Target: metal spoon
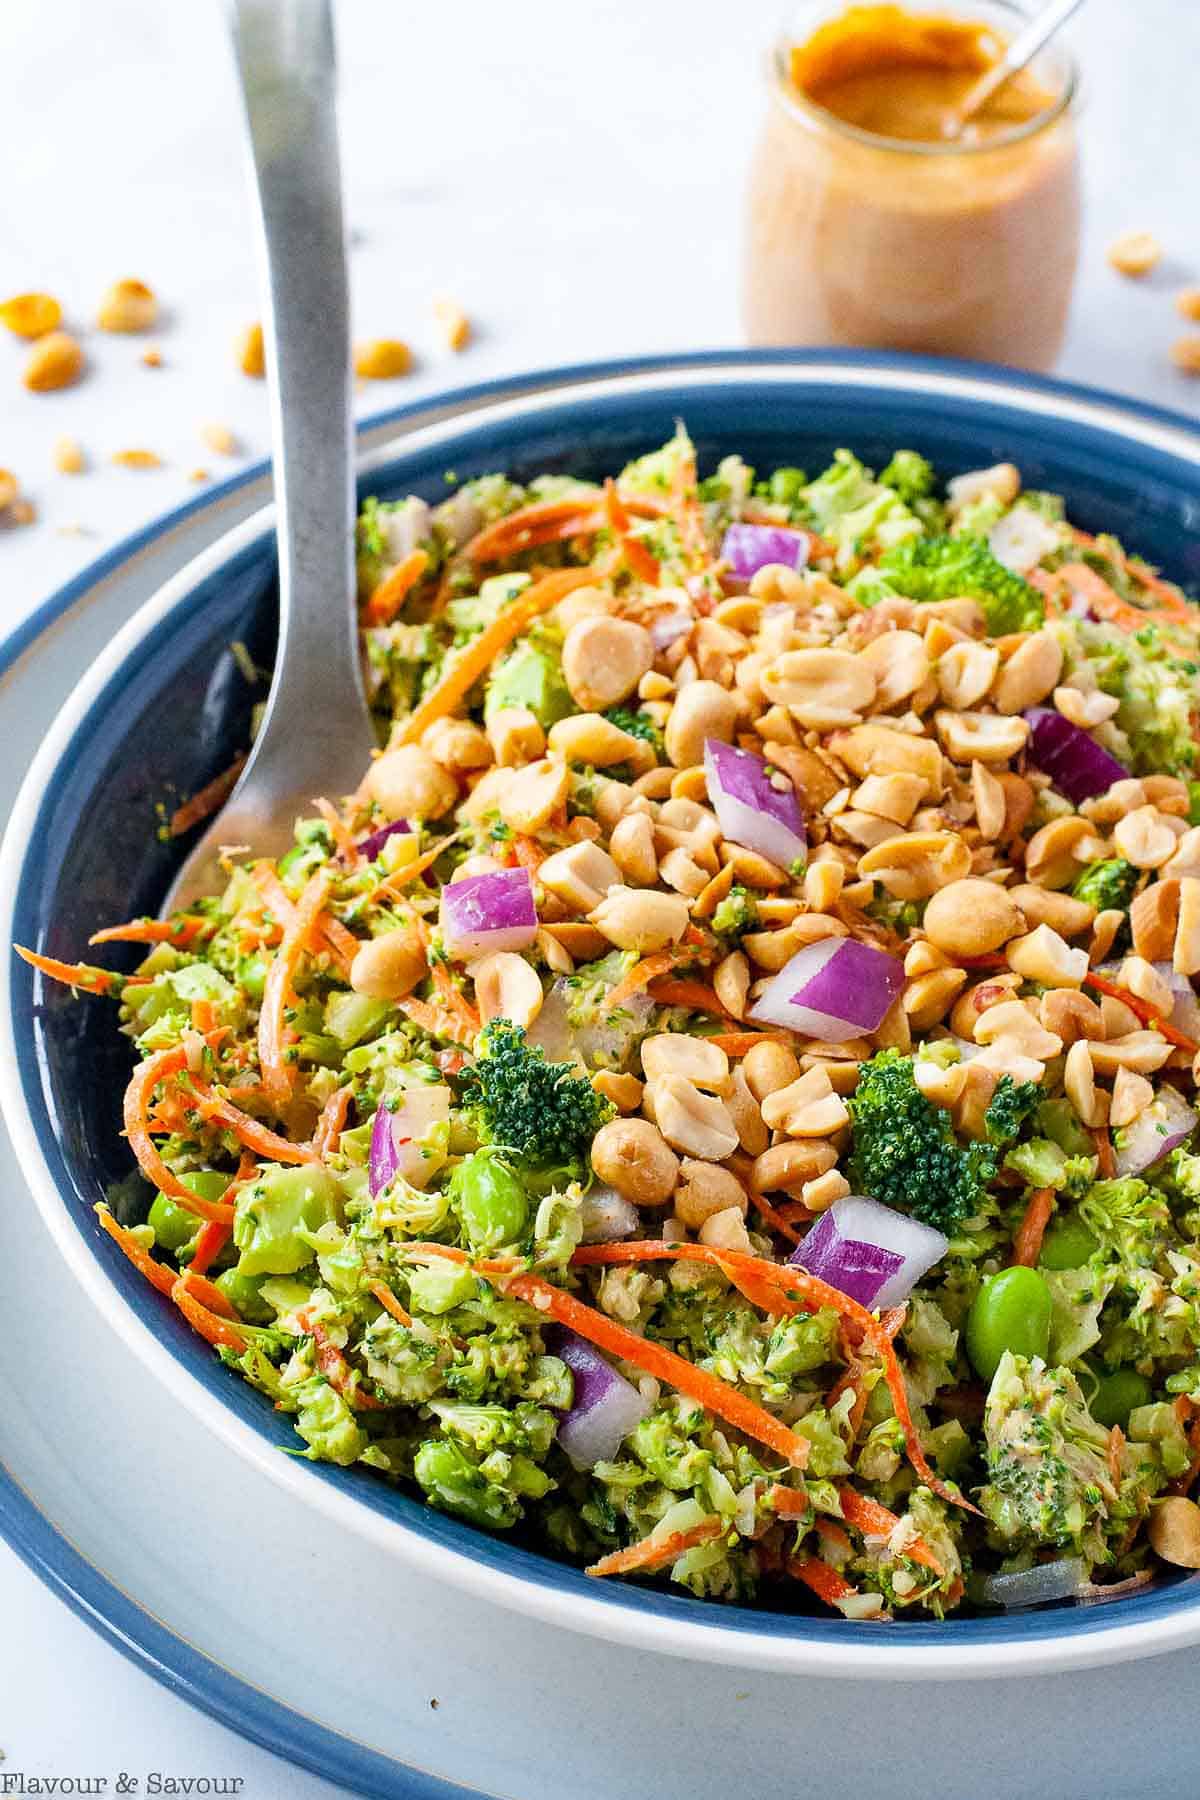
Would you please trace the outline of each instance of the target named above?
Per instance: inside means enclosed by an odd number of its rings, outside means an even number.
[[[246,111],[259,208],[266,295],[265,325],[277,518],[280,612],[278,651],[265,716],[243,773],[230,798],[180,869],[165,905],[174,910],[223,884],[217,856],[221,846],[246,846],[250,855],[276,856],[290,844],[295,816],[311,812],[315,795],[341,796],[358,788],[376,744],[363,690],[354,602],[354,440],[351,395],[348,275],[343,228],[335,98],[334,47],[329,0],[230,0],[229,16]]]
[[[1083,0],[1052,0],[1015,38],[1004,55],[991,66],[970,89],[943,127],[943,135],[950,140],[956,139],[969,121],[1012,76],[1025,67],[1081,4]]]

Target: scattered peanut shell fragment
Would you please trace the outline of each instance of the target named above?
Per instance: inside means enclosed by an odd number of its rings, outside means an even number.
[[[362,380],[383,380],[399,378],[409,373],[412,366],[412,354],[408,345],[400,340],[380,338],[366,341],[356,346],[354,353],[354,372]]]
[[[16,476],[11,472],[5,469],[0,469],[0,513],[9,509],[18,498],[19,486]]]
[[[1175,367],[1183,373],[1194,376],[1200,375],[1200,332],[1179,337],[1173,343],[1171,349],[1171,360]]]
[[[65,436],[56,440],[53,451],[53,465],[58,472],[66,474],[74,474],[82,472],[85,467],[85,458],[83,450],[78,441],[71,437]]]
[[[236,352],[238,364],[243,373],[250,377],[261,378],[265,376],[265,353],[263,327],[257,322],[245,328],[239,335],[236,341]]]
[[[1192,287],[1183,290],[1176,296],[1175,307],[1180,316],[1188,320],[1200,322],[1200,287]]]
[[[465,311],[453,300],[444,298],[435,301],[433,311],[444,341],[450,350],[459,351],[466,347],[471,338],[471,323]]]
[[[140,360],[144,366],[154,369],[160,368],[163,364],[163,358],[161,350],[156,346],[148,346],[142,353]]]
[[[150,329],[157,320],[158,302],[153,290],[143,282],[132,278],[126,278],[113,283],[102,298],[96,321],[100,329],[112,333],[135,333]]]
[[[9,509],[9,520],[14,525],[27,525],[35,522],[37,515],[37,511],[33,502],[23,497],[18,497],[11,505]]]
[[[55,330],[37,340],[26,363],[23,375],[24,386],[35,392],[49,392],[71,385],[78,380],[83,371],[85,361],[84,354],[77,340],[68,333]]]
[[[216,454],[233,457],[239,453],[239,446],[237,438],[229,426],[219,423],[210,423],[201,427],[200,434],[201,441]]]
[[[54,297],[44,293],[29,292],[14,296],[0,304],[0,321],[15,335],[30,340],[39,338],[55,330],[62,318],[62,307]]]
[[[1135,231],[1121,235],[1110,244],[1107,255],[1110,266],[1123,275],[1134,278],[1139,278],[1151,272],[1162,258],[1162,247],[1151,232]]]
[[[155,451],[144,448],[130,448],[113,453],[111,460],[116,465],[136,470],[149,470],[163,467],[162,458]]]

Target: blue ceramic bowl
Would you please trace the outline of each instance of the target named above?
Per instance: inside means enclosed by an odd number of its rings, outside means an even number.
[[[755,1666],[871,1676],[993,1675],[1112,1661],[1200,1640],[1200,1585],[1166,1573],[1150,1588],[1103,1605],[1069,1604],[1015,1616],[872,1624],[702,1603],[683,1596],[598,1582],[530,1548],[475,1531],[369,1476],[282,1456],[295,1437],[267,1400],[223,1369],[167,1302],[150,1291],[95,1223],[92,1206],[131,1170],[118,1122],[129,1054],[105,1002],[73,999],[14,961],[0,1006],[0,1074],[5,1112],[29,1185],[70,1264],[135,1351],[219,1435],[306,1496],[338,1528],[369,1533],[385,1551],[413,1556],[485,1596],[578,1629],[685,1655]],[[1065,493],[1072,518],[1086,529],[1113,531],[1178,581],[1200,586],[1200,434],[1183,420],[1060,384],[1001,371],[891,357],[730,355],[572,374],[570,383],[514,399],[492,389],[487,408],[420,431],[370,459],[363,492],[441,498],[448,469],[463,479],[501,468],[522,479],[548,469],[598,477],[664,441],[684,418],[706,469],[734,449],[756,465],[822,467],[841,444],[878,466],[899,445],[920,447],[945,475],[1006,459],[1018,463],[1027,484]],[[74,960],[99,924],[157,909],[180,853],[156,834],[163,812],[225,767],[244,737],[254,699],[229,648],[238,639],[269,663],[275,622],[274,556],[269,517],[252,518],[188,568],[132,620],[57,718],[20,794],[0,858],[0,912],[14,940]]]

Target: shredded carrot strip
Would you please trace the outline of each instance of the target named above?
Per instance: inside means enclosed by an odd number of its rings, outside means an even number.
[[[818,1557],[810,1555],[788,1558],[786,1565],[787,1574],[802,1582],[821,1600],[832,1608],[837,1602],[857,1595],[859,1591],[838,1572]]]
[[[355,866],[359,860],[359,850],[358,845],[348,827],[335,808],[325,797],[318,797],[314,803],[319,814],[328,826],[336,847],[343,861],[351,867]]]
[[[155,1260],[132,1234],[120,1225],[106,1205],[96,1205],[95,1214],[99,1225],[118,1245],[129,1260],[158,1291],[169,1296],[175,1284],[176,1276],[170,1269]]]
[[[381,882],[367,897],[367,904],[374,903],[381,898],[412,883],[426,872],[442,853],[445,845],[438,844],[411,863],[399,868]],[[359,940],[355,940],[357,949]]]
[[[278,1108],[285,1106],[292,1093],[292,1073],[286,1061],[285,1052],[289,1034],[284,1015],[291,995],[291,985],[318,915],[323,909],[332,880],[331,872],[325,867],[314,872],[306,884],[292,918],[285,927],[283,939],[267,973],[258,1026],[258,1047],[263,1087],[268,1099]]]
[[[323,1157],[336,1149],[341,1133],[344,1128],[353,1098],[353,1088],[344,1085],[332,1094],[322,1110],[313,1139],[313,1147],[319,1156]]]
[[[232,1132],[245,1147],[270,1160],[299,1164],[318,1160],[311,1143],[296,1143],[276,1133],[256,1119],[240,1110],[228,1099],[217,1094],[203,1082],[193,1077],[191,1098],[196,1110],[209,1122],[220,1124]]]
[[[712,1249],[699,1243],[667,1244],[654,1239],[582,1246],[572,1256],[572,1266],[656,1260],[697,1260],[744,1270],[769,1286],[778,1286],[802,1296],[811,1311],[828,1306],[855,1325],[881,1359],[896,1418],[904,1434],[908,1459],[924,1484],[949,1503],[975,1513],[979,1508],[941,1482],[928,1463],[916,1432],[903,1375],[891,1337],[878,1320],[858,1302],[794,1264],[776,1264],[740,1251]]]
[[[884,1506],[847,1485],[838,1489],[843,1516],[848,1523],[865,1534],[881,1537],[889,1537],[899,1523],[899,1517]],[[943,1572],[941,1565],[922,1539],[917,1537],[901,1553],[910,1559],[930,1569],[940,1576]]]
[[[604,516],[598,509],[600,494],[597,489],[586,489],[555,500],[534,502],[502,517],[483,529],[464,546],[462,554],[473,563],[488,563],[508,558],[543,543],[599,528]]]
[[[607,520],[620,543],[625,561],[632,574],[648,585],[658,586],[660,579],[660,565],[647,546],[632,534],[630,516],[619,495],[614,481],[610,477],[605,484],[605,509]]]
[[[658,1538],[651,1535],[630,1546],[607,1555],[585,1569],[587,1575],[598,1577],[636,1572],[650,1572],[664,1567],[692,1548],[721,1536],[727,1527],[719,1516],[713,1515],[687,1530],[674,1532]]]
[[[370,627],[390,624],[395,618],[408,595],[424,575],[429,566],[429,557],[423,549],[414,549],[374,588],[366,604],[363,614],[363,622]]]
[[[187,1068],[188,1052],[184,1046],[178,1045],[152,1055],[138,1066],[126,1090],[123,1109],[125,1133],[143,1172],[154,1187],[200,1218],[232,1224],[235,1209],[227,1203],[206,1201],[197,1196],[176,1177],[159,1155],[151,1139],[147,1116],[150,1101],[159,1083]]]
[[[1145,1026],[1156,1031],[1174,1045],[1194,1055],[1200,1050],[1200,1044],[1177,1029],[1157,1015],[1153,1007],[1132,992],[1107,978],[1090,970],[1084,977],[1084,984],[1125,1004]]]
[[[314,924],[312,935],[313,948],[327,950],[341,974],[348,976],[353,957],[361,946],[359,941],[341,922],[323,910]],[[281,884],[272,866],[266,862],[260,862],[254,867],[253,878],[269,908],[282,930],[296,919],[296,907]]]
[[[781,1215],[762,1195],[751,1191],[749,1195],[750,1203],[771,1228],[794,1245],[800,1245],[802,1238]]]
[[[233,1324],[219,1317],[189,1293],[185,1278],[181,1277],[172,1288],[170,1296],[193,1328],[213,1346],[229,1348],[239,1354],[244,1353],[247,1347],[246,1340]]]
[[[1063,563],[1055,572],[1066,584],[1072,593],[1084,596],[1093,614],[1127,631],[1139,630],[1148,623],[1168,624],[1177,623],[1180,615],[1172,608],[1168,610],[1143,609],[1127,602],[1090,566],[1081,562]]]
[[[1095,1145],[1098,1159],[1098,1172],[1103,1179],[1110,1179],[1115,1176],[1116,1166],[1112,1143],[1106,1128],[1101,1127],[1088,1130]]]
[[[734,1031],[712,1035],[705,1040],[722,1049],[729,1057],[737,1059],[745,1056],[752,1048],[762,1043],[775,1043],[787,1046],[794,1040],[784,1032],[760,1031]]]
[[[1171,1482],[1169,1491],[1177,1495],[1188,1495],[1200,1473],[1200,1420],[1195,1420],[1190,1425],[1187,1432],[1188,1441],[1192,1454],[1187,1470],[1182,1475]]]
[[[190,1265],[179,1274],[175,1285],[182,1283],[189,1293],[210,1311],[222,1318],[237,1322],[238,1314],[232,1304],[216,1285],[207,1279],[202,1272]]]
[[[853,1554],[853,1545],[848,1533],[832,1519],[824,1516],[818,1516],[814,1522],[814,1528],[825,1546],[837,1552],[848,1556]]]
[[[736,1022],[722,1005],[712,988],[701,982],[679,978],[654,980],[650,985],[649,992],[658,1003],[667,1006],[680,1006],[715,1016],[730,1023]]]
[[[1013,1266],[1036,1267],[1045,1232],[1055,1206],[1055,1189],[1042,1187],[1031,1194],[1023,1219],[1014,1240]]]
[[[667,974],[675,965],[673,954],[665,951],[655,953],[644,958],[634,966],[610,992],[606,1003],[609,1010],[623,1006],[630,997],[661,975]]]
[[[534,874],[546,859],[548,854],[535,839],[521,834],[514,834],[511,844],[517,863]]]
[[[482,1027],[479,1014],[455,983],[449,971],[443,963],[434,960],[430,965],[431,976],[439,997],[447,1012],[455,1016],[472,1033],[472,1041]]]
[[[29,950],[19,945],[14,945],[16,952],[21,958],[48,978],[77,989],[103,995],[122,985],[123,978],[115,972],[91,965],[66,963]]]
[[[167,920],[144,919],[105,928],[93,934],[88,941],[91,946],[111,942],[126,942],[150,944],[168,943],[185,949],[199,938],[213,935],[212,922],[203,918],[177,916]]]
[[[216,813],[232,792],[246,763],[246,754],[239,754],[228,768],[222,772],[173,812],[168,823],[168,836],[177,837]]]
[[[197,1236],[188,1272],[195,1276],[205,1275],[215,1259],[225,1247],[231,1236],[230,1225],[215,1221],[206,1221]]]
[[[474,684],[492,665],[501,651],[541,615],[577,588],[595,582],[597,572],[587,568],[555,571],[538,580],[498,613],[497,617],[452,660],[443,676],[402,727],[398,742],[405,744],[417,742],[432,723],[454,709]]]
[[[776,1483],[769,1492],[768,1497],[775,1513],[781,1518],[801,1516],[809,1512],[811,1503],[805,1492]]]
[[[215,1006],[211,1001],[200,999],[192,1002],[190,1012],[192,1028],[204,1034],[210,1033],[216,1026],[217,1019]]]
[[[411,1316],[400,1303],[390,1288],[380,1281],[368,1284],[369,1291],[396,1321],[405,1326],[411,1326],[413,1322]]]
[[[460,1018],[446,1013],[428,1002],[415,998],[410,998],[397,1003],[400,1010],[431,1037],[448,1039],[464,1048],[472,1048],[477,1034]]]
[[[313,1340],[315,1364],[333,1389],[359,1410],[383,1410],[386,1404],[359,1387],[356,1374],[338,1346],[333,1343],[318,1322],[311,1322],[306,1327]]]
[[[492,1259],[473,1262],[475,1272],[489,1279],[494,1275],[504,1277],[504,1290],[517,1296],[601,1348],[693,1398],[713,1414],[772,1449],[796,1468],[806,1466],[810,1444],[771,1414],[716,1377],[659,1344],[651,1342],[538,1276],[522,1272],[511,1260]],[[410,1254],[437,1256],[464,1263],[470,1261],[466,1254],[449,1246],[423,1242],[404,1246]],[[731,1262],[754,1265],[758,1259],[737,1257],[734,1253],[712,1252],[711,1260],[719,1267],[727,1254]],[[657,1251],[668,1254],[673,1247],[656,1244]],[[575,1261],[592,1260],[576,1253]]]

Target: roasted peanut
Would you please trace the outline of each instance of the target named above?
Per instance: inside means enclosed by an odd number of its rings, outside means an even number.
[[[931,942],[951,956],[975,956],[995,951],[1026,929],[1024,917],[1008,892],[989,881],[969,877],[949,883],[931,896],[924,915],[924,928]]]
[[[575,702],[582,712],[600,711],[629,697],[652,666],[655,652],[650,634],[644,627],[625,619],[598,614],[580,619],[566,634],[562,654],[563,674]]]
[[[614,1120],[603,1126],[593,1139],[589,1158],[599,1179],[639,1206],[664,1205],[674,1192],[679,1173],[679,1160],[667,1144],[660,1130],[646,1120],[632,1118]]]

